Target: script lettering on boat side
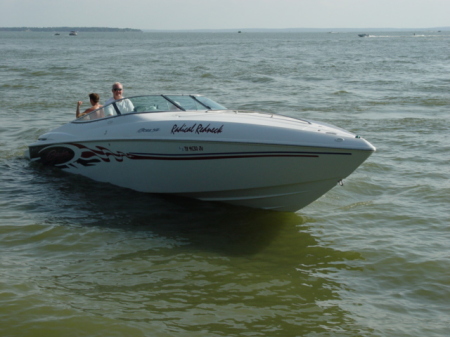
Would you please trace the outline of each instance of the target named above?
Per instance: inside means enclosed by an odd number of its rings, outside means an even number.
[[[45,165],[49,165],[53,166],[62,164],[67,162],[74,158],[74,151],[66,147],[59,146],[55,147],[44,148],[43,150],[39,151],[38,156],[40,156],[40,161]]]
[[[176,124],[173,125],[171,132],[172,134],[181,133],[190,133],[201,134],[205,133],[210,134],[218,134],[222,133],[223,129],[223,124],[219,127],[211,127],[211,123],[205,126],[202,124],[193,123],[195,124],[189,126],[185,124],[179,126]]]
[[[156,132],[160,131],[160,128],[152,128],[148,129],[146,128],[142,128],[137,131],[138,133],[147,132]]]

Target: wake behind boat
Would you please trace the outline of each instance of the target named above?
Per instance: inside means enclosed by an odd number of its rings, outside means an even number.
[[[151,95],[125,98],[114,102],[40,136],[36,143],[29,145],[28,158],[32,161],[56,167],[68,172],[85,176],[96,181],[105,182],[142,192],[172,194],[205,200],[279,211],[297,211],[317,199],[349,175],[375,151],[375,147],[362,138],[340,128],[315,122],[272,114],[250,111],[230,110],[204,96],[196,95]]]

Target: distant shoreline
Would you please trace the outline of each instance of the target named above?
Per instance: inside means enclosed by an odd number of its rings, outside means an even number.
[[[74,31],[79,32],[140,32],[142,33],[143,31],[139,29],[123,28],[118,28],[96,27],[0,27],[0,31],[13,31],[18,32],[22,31],[41,32],[53,32],[57,33]]]
[[[173,33],[180,33],[184,32],[189,33],[200,33],[205,32],[228,33],[233,32],[246,33],[265,33],[288,32],[293,33],[298,32],[321,33],[319,32],[334,33],[357,32],[415,32],[432,31],[437,32],[446,31],[450,31],[450,27],[413,28],[259,28],[213,29],[175,29],[171,30],[165,29],[142,29],[120,28],[96,27],[0,27],[0,31],[21,32],[45,32],[62,33],[74,31],[78,32],[132,32],[141,33],[145,32],[150,33],[166,32]]]
[[[415,28],[372,28],[367,28],[266,28],[247,28],[225,29],[181,29],[175,30],[159,29],[141,29],[145,32],[151,33],[152,32],[169,32],[176,33],[187,32],[200,33],[205,32],[228,33],[232,32],[247,33],[280,33],[284,32],[293,33],[299,32],[300,33],[336,33],[359,32],[417,32],[432,31],[436,32],[443,31],[450,31],[450,27]]]

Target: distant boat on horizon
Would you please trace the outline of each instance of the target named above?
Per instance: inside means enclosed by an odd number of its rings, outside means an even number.
[[[71,31],[69,34],[69,35],[74,36],[78,35],[77,34],[77,32],[75,31]]]
[[[358,34],[359,37],[369,37],[369,34]]]

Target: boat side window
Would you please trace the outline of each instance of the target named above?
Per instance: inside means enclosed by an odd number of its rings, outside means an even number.
[[[124,114],[130,113],[135,111],[135,108],[132,102],[129,98],[124,98],[113,102],[109,104],[104,107],[105,113],[105,117]]]
[[[89,113],[77,119],[76,122],[81,122],[90,121],[107,117],[130,113],[135,111],[134,104],[127,98],[115,101]]]
[[[171,111],[175,111],[180,110],[162,96],[158,95],[153,96],[138,96],[129,98],[134,106],[134,112],[156,112]]]
[[[193,98],[199,101],[203,104],[208,107],[212,110],[227,110],[227,108],[208,98],[203,96],[193,96]]]
[[[99,108],[89,113],[82,116],[75,121],[79,122],[78,121],[82,122],[85,121],[89,121],[104,118],[105,116],[105,112],[104,107]]]
[[[104,117],[114,116],[117,115],[116,109],[114,107],[112,103],[105,106],[104,107]]]
[[[181,95],[167,95],[166,97],[172,101],[185,110],[205,110],[205,107],[200,104],[193,99],[189,96]]]
[[[129,98],[133,103],[135,112],[155,112],[189,110],[226,110],[225,107],[203,96],[179,95],[155,95],[153,96],[138,96]]]

